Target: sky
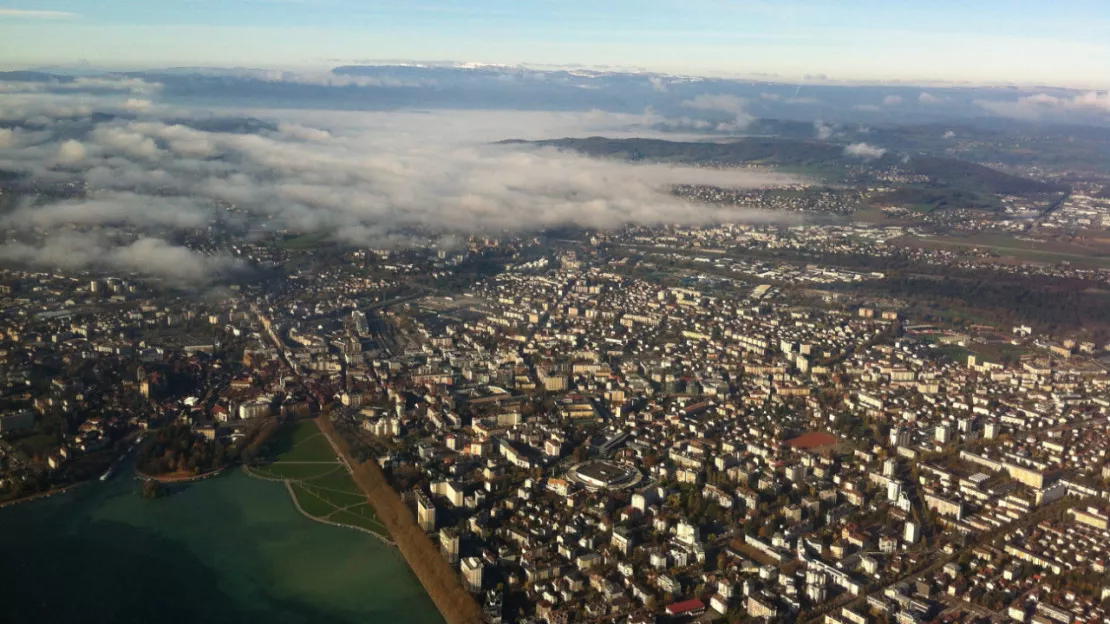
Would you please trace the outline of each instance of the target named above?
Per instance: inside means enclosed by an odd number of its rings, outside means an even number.
[[[999,82],[1104,88],[1110,85],[1110,2],[1103,0],[688,0],[122,0],[0,0],[0,64],[10,68],[82,63],[113,69],[179,66],[323,67],[336,64],[389,60],[465,62],[635,68],[671,73],[732,76],[775,75],[781,79],[818,75],[845,80]]]

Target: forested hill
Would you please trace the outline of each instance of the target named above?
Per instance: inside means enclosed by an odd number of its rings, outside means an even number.
[[[806,165],[826,163],[843,157],[843,147],[825,142],[760,138],[743,139],[724,142],[689,142],[634,138],[630,139],[613,139],[602,137],[568,138],[532,142],[522,141],[507,141],[503,143],[524,143],[570,150],[594,157],[613,157],[634,160],[674,162],[692,164],[706,163],[743,164],[757,161],[769,164],[792,165]]]
[[[593,157],[620,158],[635,161],[733,165],[752,164],[805,167],[846,168],[849,164],[877,169],[896,166],[907,174],[926,176],[933,186],[959,188],[993,194],[1023,194],[1059,192],[1065,190],[1057,185],[1013,175],[975,163],[951,158],[928,156],[913,156],[907,159],[901,154],[889,153],[883,157],[868,162],[845,157],[845,146],[825,141],[755,137],[715,142],[672,141],[656,139],[615,139],[603,137],[567,138],[542,141],[506,141],[502,143],[539,145],[574,151]]]

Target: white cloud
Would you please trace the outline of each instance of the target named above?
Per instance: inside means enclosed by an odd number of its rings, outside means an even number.
[[[127,192],[94,192],[90,197],[43,204],[26,203],[3,217],[0,223],[7,227],[47,229],[73,225],[94,225],[123,224],[142,227],[155,226],[167,226],[177,228],[197,228],[205,226],[210,220],[212,212],[211,208],[206,208],[201,200],[183,197],[155,197]]]
[[[833,127],[821,121],[815,121],[814,123],[816,135],[816,138],[820,140],[827,140],[833,135]]]
[[[148,99],[129,98],[124,102],[123,107],[128,110],[137,111],[147,111],[151,109],[153,105],[152,101]]]
[[[720,95],[702,94],[683,102],[683,106],[696,109],[736,113],[743,112],[745,100],[734,95]]]
[[[1069,101],[1065,102],[1065,106],[1069,106],[1077,108],[1086,108],[1104,111],[1110,111],[1110,91],[1101,93],[1092,91],[1073,98]]]
[[[879,158],[883,156],[888,150],[863,142],[848,145],[844,150],[844,154],[847,156],[868,160]]]
[[[0,260],[42,267],[75,270],[88,270],[120,271],[163,278],[179,283],[202,283],[209,282],[224,274],[242,269],[241,264],[229,256],[223,255],[210,256],[157,238],[141,237],[132,241],[113,241],[99,235],[69,232],[50,235],[35,244],[19,242],[0,245]]]
[[[111,152],[130,156],[150,159],[155,158],[162,152],[151,138],[122,127],[110,126],[101,126],[92,131],[89,136],[92,141],[106,148]]]
[[[411,229],[444,233],[522,231],[567,224],[606,228],[632,223],[701,223],[771,219],[767,214],[685,201],[668,193],[671,185],[684,183],[746,188],[799,182],[799,178],[771,172],[714,169],[596,160],[548,148],[489,144],[500,139],[598,135],[643,136],[642,115],[469,111],[364,113],[325,111],[281,111],[280,131],[244,134],[203,131],[150,119],[101,121],[84,135],[50,136],[12,152],[14,158],[0,163],[48,179],[76,176],[94,190],[89,199],[25,206],[8,217],[6,226],[38,230],[79,227],[159,234],[162,230],[201,227],[216,218],[233,220],[235,228],[253,221],[277,229],[334,229],[345,240],[361,243],[388,240]],[[236,205],[234,214],[217,207],[218,200]],[[252,116],[259,112],[238,110],[237,115]]]
[[[151,94],[160,91],[163,87],[162,83],[150,82],[137,78],[105,76],[79,77],[64,80],[54,78],[42,81],[0,81],[0,93],[50,93],[67,92],[93,94],[99,94],[117,92],[137,94]]]
[[[729,128],[719,128],[723,130],[743,128],[756,119],[744,110],[746,100],[733,95],[720,95],[702,94],[682,102],[682,106],[694,109],[721,112],[730,114],[734,117],[734,121]]]
[[[0,149],[9,149],[15,145],[15,133],[12,129],[0,128]]]
[[[331,134],[325,130],[304,126],[299,124],[282,122],[279,126],[280,132],[294,138],[300,139],[305,141],[318,142],[326,141],[331,138]]]
[[[648,79],[651,86],[654,91],[662,93],[668,90],[666,82],[661,77],[657,76],[650,76]]]
[[[899,105],[903,103],[903,97],[896,95],[887,95],[883,100],[883,105],[888,106],[895,106]]]
[[[1036,119],[1070,113],[1106,114],[1110,112],[1110,92],[1091,91],[1070,97],[1060,97],[1042,93],[1022,97],[1015,101],[999,100],[976,100],[975,104],[1001,116],[1025,119]]]
[[[947,130],[943,135],[943,137],[947,139],[953,138],[957,135],[956,134],[955,132],[951,130]]]
[[[80,142],[76,140],[71,139],[64,142],[59,146],[57,154],[57,161],[61,164],[68,165],[77,163],[85,159],[87,151],[84,145]]]
[[[923,104],[936,104],[944,102],[943,98],[934,95],[927,92],[921,92],[918,98],[918,101]]]
[[[126,91],[137,94],[159,92],[163,87],[162,83],[148,82],[139,78],[105,76],[103,77],[77,77],[70,83],[62,83],[67,89],[86,91]]]
[[[22,9],[0,8],[0,18],[6,17],[34,19],[45,19],[49,20],[62,19],[70,19],[79,17],[79,15],[71,12],[44,10],[28,10]]]

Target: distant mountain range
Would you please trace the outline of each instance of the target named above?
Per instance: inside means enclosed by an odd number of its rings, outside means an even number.
[[[687,121],[736,121],[740,111],[744,119],[774,119],[802,123],[795,130],[813,135],[804,125],[818,121],[832,125],[859,124],[874,126],[925,124],[985,123],[1003,118],[1074,123],[1110,127],[1110,112],[1098,106],[1070,105],[1085,102],[1080,91],[1048,87],[910,85],[900,83],[852,85],[816,79],[801,84],[774,79],[734,79],[682,76],[620,69],[572,68],[544,68],[447,62],[426,64],[344,65],[325,71],[294,71],[249,68],[180,67],[99,75],[104,77],[137,78],[162,85],[159,97],[169,103],[256,106],[277,102],[293,107],[354,110],[388,110],[405,108],[582,111],[596,110],[672,120],[671,127],[680,127]],[[94,76],[89,68],[74,68],[69,75],[65,70],[0,72],[0,81],[43,82],[47,87]]]

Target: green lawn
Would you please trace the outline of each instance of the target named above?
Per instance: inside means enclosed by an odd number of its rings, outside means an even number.
[[[292,488],[297,499],[302,509],[310,515],[321,518],[325,517],[335,511],[336,507],[318,497],[310,492],[302,485],[296,482],[292,482]]]
[[[328,502],[337,508],[341,508],[366,502],[366,497],[360,493],[340,492],[315,486],[314,482],[301,482],[301,486],[316,496]]]
[[[282,240],[278,245],[286,250],[295,251],[301,251],[314,249],[323,245],[329,240],[331,233],[326,231],[317,231],[303,234]]]
[[[306,513],[312,516],[338,523],[360,527],[376,532],[384,536],[388,535],[388,531],[378,520],[373,509],[361,495],[323,491],[300,482],[293,482],[291,486],[299,504]]]
[[[340,461],[314,421],[302,420],[282,426],[274,435],[265,451],[271,462],[252,467],[252,471],[263,477],[276,478],[289,480],[294,495],[304,512],[315,517],[367,529],[385,536],[389,533],[379,521],[364,495]]]
[[[280,453],[319,435],[320,431],[313,420],[298,420],[281,426],[273,435],[267,445],[267,449],[274,448]]]
[[[252,471],[257,473],[261,476],[280,479],[288,479],[297,481],[314,480],[318,478],[324,478],[341,470],[345,471],[338,463],[300,464],[294,463],[276,462],[274,463],[252,467]]]
[[[318,437],[301,443],[289,451],[280,455],[280,461],[293,462],[336,461],[336,454],[327,442],[322,435]]]
[[[372,506],[367,502],[360,505],[351,507],[345,510],[347,512],[358,515],[363,518],[378,521],[376,514]]]
[[[972,352],[966,348],[956,344],[946,344],[938,347],[937,350],[959,365],[966,365],[968,356],[973,354]]]
[[[362,491],[358,487],[353,481],[345,469],[317,478],[311,480],[311,485],[316,487],[362,495]]]
[[[345,510],[333,514],[328,519],[337,523],[356,526],[364,528],[380,534],[384,536],[388,534],[384,526],[376,520],[350,511]]]
[[[266,446],[265,453],[276,462],[289,461],[336,461],[336,455],[327,441],[321,433],[313,420],[301,420],[282,426],[275,434]]]

